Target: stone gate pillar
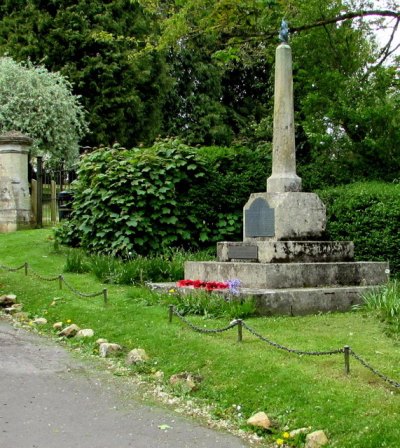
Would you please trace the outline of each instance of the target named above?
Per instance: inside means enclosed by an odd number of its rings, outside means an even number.
[[[31,205],[28,180],[28,158],[29,148],[32,143],[32,139],[18,132],[10,132],[0,136],[0,232],[2,233],[14,231],[21,228],[29,227],[31,223]]]

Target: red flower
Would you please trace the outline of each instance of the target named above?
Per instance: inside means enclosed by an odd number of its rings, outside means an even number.
[[[177,282],[177,286],[180,287],[192,287],[197,289],[201,288],[205,288],[207,291],[211,291],[217,289],[225,289],[229,288],[229,284],[225,282],[210,281],[208,282],[203,281],[199,280],[192,280],[188,279],[186,280],[181,280]]]

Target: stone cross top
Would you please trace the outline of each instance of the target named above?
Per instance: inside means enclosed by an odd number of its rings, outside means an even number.
[[[301,191],[301,178],[297,176],[296,171],[295,140],[294,115],[293,87],[292,66],[292,57],[291,48],[287,41],[287,27],[286,22],[282,21],[282,28],[280,34],[281,43],[276,50],[275,77],[275,87],[273,133],[273,145],[272,174],[267,181],[267,192],[272,193],[297,192]]]

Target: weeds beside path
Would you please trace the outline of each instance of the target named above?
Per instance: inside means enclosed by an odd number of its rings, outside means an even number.
[[[328,435],[331,447],[356,448],[398,447],[400,400],[399,391],[386,384],[361,366],[353,362],[350,376],[344,375],[343,360],[339,357],[306,357],[280,351],[268,346],[250,334],[246,334],[242,343],[236,343],[236,334],[230,332],[214,335],[204,335],[193,332],[176,320],[169,324],[167,307],[159,304],[153,293],[145,288],[114,285],[108,285],[109,304],[105,307],[101,298],[88,298],[78,297],[69,291],[17,272],[0,271],[0,294],[14,292],[31,316],[47,317],[49,323],[43,330],[52,334],[52,324],[57,321],[73,321],[83,328],[93,328],[96,337],[102,337],[122,345],[126,350],[137,347],[144,348],[152,359],[137,371],[149,381],[154,381],[154,373],[161,370],[164,374],[164,389],[172,393],[179,393],[170,389],[168,378],[173,374],[186,371],[201,375],[204,379],[199,389],[188,397],[213,406],[213,417],[229,419],[236,425],[246,429],[246,419],[256,411],[264,411],[274,420],[277,434],[266,434],[267,440],[272,442],[284,430],[310,426],[314,429],[323,429]],[[286,346],[317,352],[349,344],[358,354],[392,378],[400,380],[399,343],[384,334],[382,324],[370,313],[358,311],[353,313],[298,317],[253,318],[245,320],[258,332]],[[50,230],[35,230],[0,235],[0,265],[18,266],[26,262],[36,271],[44,275],[56,275],[62,273],[65,262],[64,252],[54,252]],[[104,288],[91,274],[65,274],[66,279],[81,291],[92,292]],[[208,328],[221,327],[230,323],[225,321],[190,317],[195,324]],[[95,342],[68,342],[72,345],[90,353],[96,352]],[[125,373],[134,374],[135,368]]]

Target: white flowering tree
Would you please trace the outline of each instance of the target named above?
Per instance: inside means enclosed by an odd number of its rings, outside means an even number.
[[[56,161],[62,159],[70,163],[74,161],[78,153],[79,141],[87,131],[84,111],[79,102],[79,98],[71,93],[72,86],[61,74],[49,72],[44,66],[36,66],[29,62],[20,64],[9,57],[0,57],[0,133],[11,131],[19,131],[33,138],[32,155],[43,155],[49,160]]]

